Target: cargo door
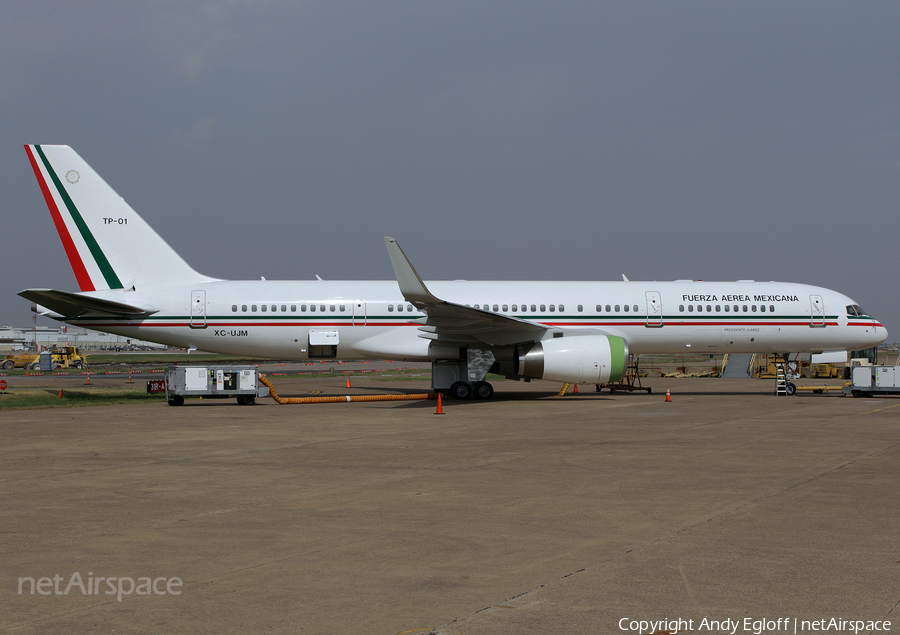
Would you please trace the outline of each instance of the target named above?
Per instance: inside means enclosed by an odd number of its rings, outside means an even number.
[[[190,321],[189,324],[191,328],[207,328],[206,301],[206,293],[203,289],[198,291],[192,291],[191,296]]]
[[[721,342],[722,329],[714,328],[703,328],[694,330],[693,343],[690,350],[695,353],[710,354],[717,352]]]
[[[661,300],[659,292],[651,291],[645,292],[647,314],[645,326],[650,327],[663,327],[663,322]]]
[[[810,327],[825,327],[825,313],[823,300],[821,295],[810,295],[811,317]]]
[[[352,326],[361,326],[366,324],[366,303],[364,302],[358,301],[353,303],[353,307]]]

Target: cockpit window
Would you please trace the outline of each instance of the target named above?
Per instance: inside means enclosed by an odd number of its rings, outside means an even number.
[[[859,305],[849,305],[846,307],[848,316],[855,316],[870,317],[868,313]]]

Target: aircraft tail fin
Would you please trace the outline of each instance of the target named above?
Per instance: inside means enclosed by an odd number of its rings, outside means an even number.
[[[193,270],[71,147],[54,145],[26,145],[25,148],[81,291],[127,288],[167,282],[196,282],[213,280]]]

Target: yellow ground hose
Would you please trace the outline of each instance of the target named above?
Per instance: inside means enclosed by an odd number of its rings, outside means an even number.
[[[323,403],[387,401],[399,401],[416,400],[437,399],[437,393],[428,393],[397,395],[366,395],[323,397],[285,398],[279,397],[270,381],[264,376],[260,374],[258,382],[270,388],[270,394],[275,401],[279,404],[302,404]]]

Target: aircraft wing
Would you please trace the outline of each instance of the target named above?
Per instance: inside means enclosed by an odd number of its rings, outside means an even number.
[[[100,316],[105,317],[139,317],[156,313],[160,309],[149,309],[80,294],[48,289],[28,289],[17,294],[65,318],[88,317]]]
[[[442,345],[461,346],[482,342],[492,346],[505,345],[542,339],[549,327],[513,317],[473,308],[440,299],[430,292],[395,239],[384,237],[401,293],[407,301],[426,313],[426,318],[416,321],[422,324],[420,337],[437,341]]]

